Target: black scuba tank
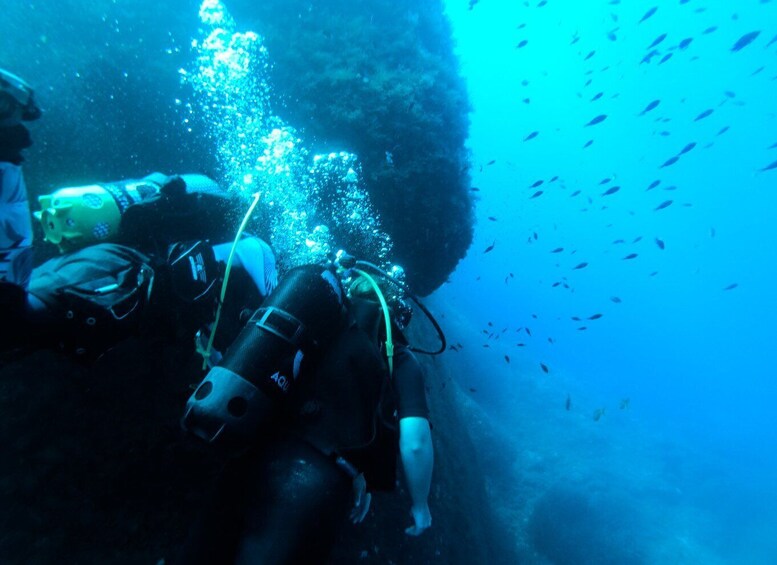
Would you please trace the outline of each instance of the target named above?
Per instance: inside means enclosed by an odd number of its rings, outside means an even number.
[[[225,354],[220,363],[209,372],[188,401],[182,423],[183,428],[210,443],[233,448],[245,447],[269,433],[267,429],[289,396],[303,356],[307,353],[325,346],[341,329],[345,321],[344,294],[340,281],[332,271],[320,265],[305,265],[291,270],[254,314]]]

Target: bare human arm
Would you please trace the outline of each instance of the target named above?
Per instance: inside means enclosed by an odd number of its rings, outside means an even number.
[[[406,417],[399,420],[400,440],[400,453],[408,488],[412,501],[411,512],[415,524],[405,530],[406,534],[413,536],[418,536],[431,526],[432,520],[428,504],[434,457],[429,421],[422,417]]]

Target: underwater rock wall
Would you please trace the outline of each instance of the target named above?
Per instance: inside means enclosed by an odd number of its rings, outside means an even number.
[[[406,268],[409,282],[419,294],[426,295],[445,281],[471,243],[473,227],[472,200],[469,190],[468,157],[464,147],[468,132],[469,100],[454,54],[450,27],[441,1],[379,0],[367,2],[330,1],[322,4],[301,0],[270,0],[258,4],[241,0],[230,4],[236,17],[263,35],[274,66],[271,75],[284,104],[277,112],[303,131],[315,151],[348,150],[360,155],[368,189],[395,244],[395,259]]]

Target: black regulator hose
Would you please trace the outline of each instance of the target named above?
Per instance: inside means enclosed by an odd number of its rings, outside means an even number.
[[[441,342],[441,347],[435,351],[429,351],[413,347],[408,348],[413,352],[428,355],[438,355],[444,352],[447,347],[447,342],[443,331],[435,318],[425,306],[407,287],[404,283],[389,275],[377,265],[363,260],[356,260],[354,264],[355,266],[368,269],[379,275],[402,290],[405,294],[415,302],[431,323],[435,329]]]

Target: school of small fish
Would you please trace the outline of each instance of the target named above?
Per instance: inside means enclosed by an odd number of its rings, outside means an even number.
[[[708,36],[719,31],[719,26],[709,26],[685,37],[677,35],[675,22],[671,22],[671,31],[659,31],[645,47],[645,55],[634,63],[638,65],[665,65],[674,56],[690,56],[692,61],[700,57],[692,52],[704,36]],[[681,194],[676,185],[665,183],[664,179],[658,177],[643,188],[614,183],[618,175],[610,174],[597,183],[604,188],[589,196],[584,196],[584,189],[577,189],[570,192],[569,197],[574,198],[582,195],[588,205],[580,210],[586,212],[595,207],[606,210],[609,202],[617,201],[621,194],[641,190],[645,192],[656,191],[676,191]],[[666,101],[651,96],[647,93],[646,100],[632,110],[632,115],[639,119],[653,119],[658,126],[654,135],[667,138],[672,135],[665,125],[673,120],[662,113]],[[740,64],[746,65],[749,61],[739,52],[752,49],[760,43],[765,50],[777,44],[777,34],[766,42],[761,29],[739,33],[726,52],[716,56],[742,57]],[[575,254],[577,250],[561,246],[553,246],[552,241],[547,251],[562,258],[557,266],[567,270],[567,274],[549,283],[551,287],[574,292],[571,279],[573,271],[581,271],[589,267],[589,261],[565,261],[564,258]],[[685,142],[678,151],[655,164],[655,170],[660,173],[688,158],[713,145],[713,140],[701,138]],[[541,196],[567,188],[557,174],[548,180],[540,179],[527,183],[529,191],[525,197],[529,200],[545,201]],[[578,122],[578,127],[590,130],[592,134],[617,123],[617,116],[593,111],[587,121]],[[648,210],[659,217],[673,212],[661,212],[671,207],[691,208],[692,204],[674,196],[666,199],[656,198]],[[685,118],[693,131],[693,123],[721,121],[715,107],[690,108],[691,113]],[[631,23],[637,26],[659,26],[663,12],[659,11],[659,5],[646,9],[641,18]],[[605,33],[609,41],[617,43],[621,30],[619,23],[620,17],[616,11],[622,0],[608,0],[608,4],[612,7],[611,19],[617,26]],[[593,314],[569,316],[578,331],[586,331],[589,327],[583,321],[596,321],[603,317],[603,312]],[[721,93],[721,106],[728,103],[740,106],[744,104],[733,90],[727,90]],[[652,239],[659,252],[671,253],[672,247],[668,246],[666,239],[657,234],[652,234]],[[599,91],[585,97],[592,105],[604,97],[617,98],[619,94]],[[777,171],[777,160],[772,152],[772,160],[755,170],[754,174]],[[589,48],[578,52],[582,62],[597,61],[597,50]],[[643,260],[636,251],[630,251],[620,257],[622,261],[638,263]],[[515,48],[527,52],[533,49],[527,38],[519,38],[515,44]],[[482,330],[488,340],[497,339],[508,331],[494,332],[489,321],[489,329]],[[537,129],[522,135],[522,142],[531,142],[543,133]],[[721,136],[731,129],[731,124],[719,124],[714,137]],[[739,287],[737,281],[720,286],[722,291],[731,291]],[[594,410],[593,419],[598,422],[605,413],[605,407]],[[578,44],[584,38],[577,31],[570,40],[570,46]],[[527,237],[527,244],[532,244],[540,239],[536,231]],[[521,326],[515,332],[532,336],[530,327]],[[550,374],[549,365],[544,362],[539,362],[541,373]],[[617,305],[623,302],[619,296],[612,295],[609,299],[611,303]],[[567,411],[571,410],[572,404],[571,398],[567,395],[564,405]],[[596,137],[591,137],[581,148],[586,149],[594,144]],[[763,65],[753,71],[750,76],[758,75],[767,68]],[[612,244],[630,245],[625,239],[615,239]],[[620,409],[628,408],[629,398],[620,401]],[[707,11],[703,5],[692,8],[699,14]],[[542,0],[533,6],[540,9],[547,4],[547,0]],[[490,253],[497,244],[496,240],[483,251]],[[478,4],[479,0],[469,0],[470,11]],[[712,226],[709,230],[709,239],[715,238],[716,232]],[[644,236],[638,236],[630,243],[635,246]],[[531,97],[524,97],[521,101],[525,104],[531,104]],[[527,342],[516,342],[514,347],[526,347]],[[515,276],[510,272],[505,278],[505,284]],[[462,345],[449,346],[452,351],[459,351]],[[527,27],[526,22],[516,26],[519,31]],[[583,87],[591,85],[594,79],[588,78]],[[777,149],[777,141],[765,150]],[[546,336],[548,343],[554,344],[554,337]],[[679,0],[680,5],[689,4],[691,0]],[[504,354],[505,363],[510,364],[510,356]],[[646,276],[653,277],[659,273],[654,270]],[[523,6],[530,8],[530,2],[525,1]],[[521,85],[527,86],[530,81],[524,80]],[[772,0],[759,0],[762,5]],[[496,217],[490,216],[489,221],[497,221]],[[739,18],[734,14],[731,19],[735,21]],[[555,189],[550,185],[559,181]],[[777,81],[777,74],[770,80]],[[492,165],[496,161],[490,161],[487,165]],[[585,75],[592,75],[590,69]],[[480,191],[473,186],[472,191]],[[774,88],[777,93],[777,83]]]

